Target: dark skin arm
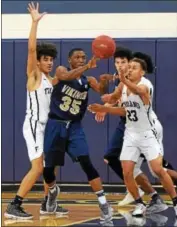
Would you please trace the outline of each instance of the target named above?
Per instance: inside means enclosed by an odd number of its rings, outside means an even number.
[[[92,76],[87,77],[89,83],[91,88],[95,91],[101,94],[101,95],[105,94],[108,88],[109,82],[109,81],[113,80],[113,76],[108,74],[103,74],[102,76],[101,74],[98,82],[97,79],[94,77],[90,77]]]
[[[81,77],[84,72],[89,69],[94,68],[97,66],[96,63],[97,59],[93,57],[86,65],[79,67],[75,69],[73,69],[69,71],[68,71],[66,67],[62,66],[58,66],[56,70],[55,77],[55,84],[58,79],[58,81],[63,80],[71,80]]]

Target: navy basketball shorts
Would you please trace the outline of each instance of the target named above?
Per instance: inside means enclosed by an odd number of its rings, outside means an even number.
[[[122,148],[123,144],[124,134],[124,128],[123,128],[119,126],[115,129],[115,130],[108,145],[108,147],[105,151],[104,159],[105,157],[105,159],[111,157],[119,158]]]
[[[44,140],[44,166],[47,167],[62,166],[64,165],[65,153],[67,152],[70,157],[71,157],[73,161],[77,161],[77,158],[80,156],[89,155],[88,145],[87,143],[85,134],[82,127],[81,122],[72,122],[60,121],[52,119],[49,119],[46,126]]]

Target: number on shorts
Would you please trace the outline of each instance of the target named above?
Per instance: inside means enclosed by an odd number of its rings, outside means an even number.
[[[72,99],[70,97],[66,96],[65,95],[62,99],[63,103],[59,105],[59,106],[61,110],[66,112],[67,111],[69,110],[70,112],[71,113],[75,115],[79,113],[80,111],[80,109],[81,101],[75,100],[75,98],[72,102]]]
[[[136,110],[130,110],[132,111],[127,110],[127,116],[130,121],[134,121],[134,122],[138,121],[137,114]]]

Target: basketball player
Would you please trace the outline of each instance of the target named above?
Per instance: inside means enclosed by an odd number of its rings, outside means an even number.
[[[119,177],[123,180],[123,174],[121,164],[119,158],[122,147],[125,127],[125,123],[126,119],[121,116],[119,124],[114,133],[107,149],[104,158],[105,163],[107,163]],[[150,212],[159,212],[167,208],[167,207],[162,201],[155,190],[152,187],[147,177],[142,172],[140,168],[144,160],[144,157],[140,157],[138,162],[135,167],[134,174],[137,183],[143,190],[139,188],[139,192],[142,198],[144,192],[148,193],[152,199],[149,205],[148,210]],[[124,67],[124,70],[128,71],[128,65],[129,61],[132,57],[132,52],[127,48],[119,47],[116,51],[114,57],[115,66],[118,73],[119,69]],[[147,73],[153,73],[153,66],[152,59],[147,55],[143,53],[139,52],[134,52],[133,57],[137,57],[144,60],[147,64]],[[152,117],[159,141],[161,142],[161,146],[163,147],[162,142],[163,136],[162,127],[154,112],[152,111],[153,116]],[[163,165],[166,170],[176,183],[176,177],[177,173],[174,170],[171,164],[167,163],[163,158]],[[128,204],[134,202],[134,199],[129,192],[125,197],[119,204],[119,206],[123,206]],[[104,121],[105,113],[98,112],[95,116],[96,122],[100,122]],[[115,92],[120,80],[117,78],[115,73]],[[113,106],[107,103],[106,106]],[[152,175],[157,177],[154,174]]]
[[[124,135],[126,118],[124,117],[120,117],[120,121],[112,137],[105,155],[104,158],[105,163],[107,163],[119,177],[123,180],[123,173],[120,160],[119,159],[123,143],[123,137]],[[151,196],[154,205],[154,209],[158,212],[159,212],[166,209],[167,207],[163,202],[156,192],[152,187],[148,179],[145,174],[144,175],[140,169],[140,165],[142,164],[143,159],[139,159],[141,160],[136,164],[135,172],[134,170],[134,176],[138,185],[140,185],[143,190],[142,191],[139,187],[139,192],[142,198],[143,194],[144,196],[144,191]],[[115,65],[117,72],[122,68],[126,71],[128,72],[129,64],[129,62],[132,58],[132,53],[129,49],[121,47],[119,47],[116,51],[114,55],[114,59]],[[124,200],[119,203],[120,206],[126,205],[134,201],[134,200],[130,193],[128,193]],[[103,121],[106,113],[96,113],[95,117],[98,122]],[[147,56],[146,55],[146,60],[148,63],[148,73],[153,73],[151,72],[153,68],[153,67],[151,59],[149,60]],[[119,85],[119,80],[115,74],[115,87]],[[107,103],[106,106],[113,106],[111,105]]]
[[[68,56],[69,68],[60,65],[56,70],[56,76],[59,82],[54,88],[52,93],[49,116],[45,131],[44,148],[45,159],[44,178],[49,187],[49,191],[47,203],[47,210],[52,212],[55,211],[57,204],[56,200],[58,193],[58,189],[54,172],[54,167],[59,165],[60,166],[64,165],[64,159],[65,151],[75,161],[79,163],[82,169],[86,175],[89,183],[97,196],[102,215],[101,219],[104,221],[110,221],[112,218],[112,210],[108,204],[106,199],[99,174],[93,165],[90,159],[88,147],[84,131],[82,125],[82,120],[87,109],[88,97],[88,92],[90,87],[97,92],[102,93],[105,87],[104,76],[101,79],[100,83],[93,77],[87,77],[82,74],[90,68],[96,68],[96,59],[88,64],[86,64],[86,55],[82,48],[71,49]]]
[[[143,154],[148,161],[151,167],[153,172],[157,175],[163,185],[164,188],[168,193],[172,199],[176,215],[177,215],[177,195],[170,177],[167,173],[162,166],[162,159],[160,146],[153,132],[153,126],[150,112],[152,111],[151,103],[151,95],[153,88],[151,82],[143,77],[147,70],[147,66],[144,60],[136,58],[130,61],[130,66],[128,79],[126,79],[124,72],[120,70],[119,77],[122,83],[119,91],[122,95],[121,99],[122,105],[125,109],[126,113],[126,129],[125,129],[123,146],[120,157],[122,164],[124,177],[124,181],[129,191],[134,198],[137,204],[133,213],[134,217],[135,216],[143,215],[146,210],[146,207],[141,198],[138,191],[137,185],[135,182],[133,175],[135,164],[138,161],[140,154]],[[104,107],[105,112],[114,113],[123,115],[123,108]],[[92,106],[88,108],[94,112],[96,110]]]
[[[28,42],[28,50],[27,73],[27,106],[26,115],[23,127],[23,133],[26,143],[28,151],[28,155],[31,163],[31,168],[22,181],[19,189],[13,201],[9,204],[5,213],[5,217],[9,218],[26,219],[31,219],[33,218],[32,214],[28,214],[21,206],[24,198],[31,189],[39,177],[43,172],[43,145],[44,131],[46,123],[48,116],[50,100],[51,93],[53,88],[52,83],[52,78],[49,74],[53,67],[54,60],[57,56],[57,50],[55,45],[45,43],[37,45],[36,49],[36,35],[37,31],[38,23],[45,13],[39,14],[39,4],[35,7],[34,3],[28,4],[28,10],[30,13],[32,18],[32,22],[30,34]],[[42,204],[40,212],[42,214],[48,213],[46,209],[46,197]],[[55,213],[60,213],[67,214],[68,210],[58,206]],[[49,186],[45,185],[45,192],[47,196],[48,192],[48,187]]]

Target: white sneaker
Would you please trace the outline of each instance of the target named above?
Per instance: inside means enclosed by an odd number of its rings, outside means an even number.
[[[133,212],[132,211],[132,216],[141,217],[143,216],[146,210],[146,206],[144,204],[140,203],[138,203],[135,208]]]
[[[132,194],[128,192],[124,198],[123,200],[118,203],[118,206],[124,206],[132,203],[133,201],[134,203],[134,199],[132,195],[130,195]],[[143,197],[145,193],[144,194],[144,190],[143,192],[139,187],[138,191],[139,190],[140,197]]]
[[[118,212],[125,218],[127,226],[144,226],[146,223],[146,218],[144,217],[133,217],[131,213],[132,212],[128,212],[124,210],[123,211],[119,209]]]

